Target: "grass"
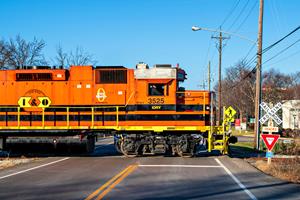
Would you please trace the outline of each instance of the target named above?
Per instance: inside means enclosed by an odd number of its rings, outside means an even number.
[[[232,135],[237,136],[252,135],[254,136],[254,131],[243,131],[245,130],[241,131],[233,129],[232,129]]]
[[[292,158],[273,158],[270,165],[267,164],[267,160],[264,156],[264,151],[256,151],[254,148],[253,142],[238,142],[235,144],[231,144],[230,147],[231,157],[247,158],[246,160],[255,167],[265,173],[278,178],[295,183],[300,183],[300,157]],[[279,143],[278,145],[280,150],[286,154],[289,152],[293,155],[299,155],[299,141],[292,145],[288,148],[283,148]]]
[[[231,145],[233,146],[246,148],[251,149],[253,149],[253,144],[254,146],[253,142],[238,142],[234,144]]]
[[[299,157],[281,158],[273,158],[271,163],[269,166],[267,163],[267,159],[265,158],[256,158],[253,163],[255,167],[256,167],[265,173],[276,177],[285,180],[296,183],[300,183],[300,156],[299,158],[300,152],[300,138],[295,137],[292,144],[285,144],[281,142],[278,143],[276,147],[273,151],[278,154],[278,153],[286,155],[295,155]]]
[[[296,183],[300,183],[300,158],[295,158],[275,159],[273,157],[271,164],[269,165],[267,164],[267,160],[263,158],[262,158],[260,159],[259,159],[254,162],[254,166],[265,173],[281,179]]]
[[[253,157],[257,157],[258,153],[260,153],[260,151],[255,150],[253,144],[253,142],[238,142],[234,144],[231,144],[230,147],[230,156],[233,157],[246,158]]]

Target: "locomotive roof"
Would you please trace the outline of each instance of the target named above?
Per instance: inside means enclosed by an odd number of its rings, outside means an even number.
[[[115,68],[122,69],[126,69],[126,67],[122,66],[97,66],[95,67],[96,69],[103,68],[105,69],[110,68]]]

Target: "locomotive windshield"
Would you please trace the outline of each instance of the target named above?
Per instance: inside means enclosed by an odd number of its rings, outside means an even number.
[[[165,85],[163,84],[151,84],[151,82],[148,86],[148,92],[149,96],[164,96],[164,89]]]

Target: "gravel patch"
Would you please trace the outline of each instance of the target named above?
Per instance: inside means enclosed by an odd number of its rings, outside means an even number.
[[[3,169],[11,167],[22,164],[28,163],[34,160],[36,160],[36,158],[27,158],[23,157],[21,158],[0,158],[0,170]]]

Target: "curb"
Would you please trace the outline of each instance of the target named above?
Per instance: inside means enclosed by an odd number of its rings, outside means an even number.
[[[300,158],[300,156],[298,155],[274,155],[274,158]]]

